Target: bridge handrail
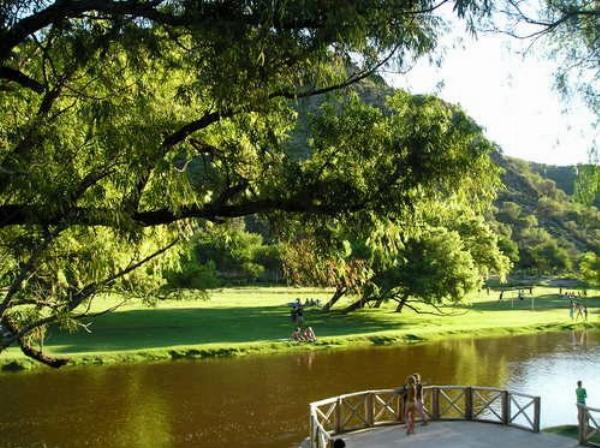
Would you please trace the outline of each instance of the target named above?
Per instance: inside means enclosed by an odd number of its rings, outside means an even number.
[[[578,403],[577,406],[579,410],[579,417],[578,421],[579,433],[579,443],[582,445],[596,447],[600,447],[600,409]],[[594,415],[595,412],[599,415]]]
[[[516,427],[538,433],[540,429],[540,397],[493,387],[450,385],[429,385],[423,387],[425,411],[430,420],[464,420],[481,421]],[[403,401],[395,389],[376,389],[346,394],[317,401],[310,404],[310,448],[331,448],[335,436],[346,432],[378,426],[404,423]]]

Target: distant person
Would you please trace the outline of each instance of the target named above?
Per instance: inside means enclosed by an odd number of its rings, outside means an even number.
[[[575,318],[576,322],[580,316],[583,320],[584,319],[584,315],[583,310],[584,306],[580,304],[578,304],[576,305],[577,313]]]
[[[293,306],[292,309],[290,311],[290,317],[293,323],[296,324],[297,318],[297,312],[295,308]]]
[[[523,299],[524,301],[524,294],[522,290],[519,290],[518,293],[518,299],[522,301]]]
[[[586,405],[587,393],[586,389],[582,385],[582,380],[577,381],[576,396],[577,403],[578,409],[578,421],[580,425],[582,424],[584,415],[584,411],[582,407]]]
[[[297,309],[296,312],[296,319],[295,323],[300,325],[303,324],[304,320],[303,312],[305,312],[301,304]]]
[[[300,327],[297,327],[295,331],[293,331],[291,335],[291,339],[294,341],[300,342],[304,342],[305,341],[302,330]]]
[[[415,378],[416,394],[416,410],[419,415],[421,419],[422,425],[425,426],[428,424],[427,419],[425,412],[423,396],[423,386],[421,381],[421,377],[419,373],[414,373],[413,376]]]
[[[575,305],[571,300],[569,308],[569,312],[571,320],[573,320],[575,316]]]
[[[303,333],[303,335],[304,339],[308,342],[316,342],[317,340],[316,335],[312,327],[308,326],[309,327],[306,327]]]
[[[296,323],[297,325],[297,314],[298,312],[300,299],[298,298],[293,302],[291,304],[291,309],[290,313],[291,319],[295,325]]]
[[[414,434],[415,418],[415,414],[417,406],[416,403],[417,390],[416,389],[416,382],[414,376],[410,375],[407,379],[405,399],[405,410],[406,432],[407,435]]]
[[[337,438],[339,439],[334,440],[333,444],[333,448],[345,448],[346,446],[346,444],[343,439]]]
[[[586,322],[588,319],[588,313],[589,315],[588,307],[585,305],[583,305],[583,309],[584,319]]]

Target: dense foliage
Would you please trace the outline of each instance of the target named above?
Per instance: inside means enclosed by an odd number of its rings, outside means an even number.
[[[454,172],[463,169],[463,175],[453,179],[452,186],[432,177],[427,186],[413,189],[406,187],[402,190],[413,195],[410,208],[387,208],[378,214],[356,212],[351,220],[303,221],[286,225],[282,237],[285,243],[283,254],[287,276],[296,283],[333,286],[336,290],[324,309],[330,309],[344,294],[357,293],[361,300],[348,309],[360,308],[369,301],[400,300],[405,304],[408,297],[430,303],[446,299],[459,300],[468,292],[480,286],[491,272],[505,276],[510,263],[498,250],[496,237],[483,222],[482,213],[489,208],[499,181],[499,171],[485,154],[491,154],[493,146],[484,139],[480,128],[458,108],[431,97],[413,96],[397,91],[385,104],[368,106],[355,99],[335,106],[335,110],[342,108],[358,108],[363,111],[359,122],[348,121],[354,114],[331,115],[331,104],[325,104],[313,119],[313,124],[328,130],[325,134],[315,131],[310,133],[310,148],[328,147],[335,141],[343,141],[355,129],[359,130],[352,140],[358,144],[367,145],[358,135],[374,135],[365,126],[372,122],[380,134],[411,140],[416,130],[427,135],[428,160],[422,159],[419,166],[438,164],[438,173],[449,167]]]
[[[0,2],[0,276],[4,286],[0,300],[1,351],[15,343],[28,355],[57,368],[66,361],[49,357],[35,346],[50,325],[74,331],[96,314],[111,311],[91,302],[102,292],[113,291],[145,297],[161,285],[164,267],[173,268],[181,242],[210,222],[220,224],[230,218],[256,214],[345,218],[356,212],[379,214],[406,209],[419,197],[454,190],[454,184],[485,156],[485,148],[477,145],[432,145],[431,140],[447,134],[457,139],[472,132],[473,125],[450,110],[434,107],[444,119],[444,128],[428,118],[429,102],[397,96],[385,112],[362,105],[356,98],[325,109],[312,128],[315,136],[308,158],[299,160],[288,154],[290,135],[298,119],[294,106],[299,98],[337,91],[364,78],[386,64],[400,69],[433,50],[443,23],[435,13],[438,2],[384,0],[375,9],[370,1],[326,2],[163,0],[131,1],[79,1],[7,0]],[[455,13],[465,19],[486,11],[487,1],[455,0]]]
[[[167,273],[168,286],[179,288],[208,289],[226,285],[240,285],[260,282],[277,283],[282,281],[282,264],[280,251],[278,243],[266,244],[260,234],[247,231],[243,220],[238,220],[228,225],[205,228],[190,240],[186,252],[182,256],[182,265],[176,270]]]

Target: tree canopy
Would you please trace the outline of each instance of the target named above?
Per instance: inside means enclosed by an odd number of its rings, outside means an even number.
[[[253,214],[348,217],[359,211],[380,214],[406,209],[423,196],[452,193],[458,180],[485,159],[489,146],[479,138],[477,126],[458,111],[428,99],[396,95],[385,110],[371,108],[352,97],[324,108],[313,123],[309,158],[299,160],[289,157],[287,144],[298,119],[294,107],[299,98],[336,92],[365,78],[387,63],[399,69],[434,49],[443,23],[434,13],[439,4],[430,0],[412,1],[384,0],[374,9],[372,2],[147,0],[115,1],[83,0],[4,0],[0,5],[0,282],[0,323],[3,329],[0,351],[15,343],[29,356],[57,368],[67,361],[53,358],[35,347],[41,331],[52,325],[74,331],[94,316],[109,311],[91,300],[107,290],[147,298],[160,284],[163,270],[176,264],[178,246],[204,222],[222,223],[229,218]],[[456,0],[454,12],[467,20],[487,10],[487,1]]]

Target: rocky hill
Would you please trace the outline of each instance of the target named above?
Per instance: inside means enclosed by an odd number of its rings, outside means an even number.
[[[512,250],[515,255],[514,260],[518,268],[549,273],[568,271],[576,268],[579,257],[587,251],[600,252],[600,213],[596,207],[582,205],[574,201],[572,197],[577,170],[575,166],[565,167],[555,167],[506,157],[496,152],[494,159],[504,170],[503,178],[504,186],[497,199],[495,217],[497,230],[508,250]]]

